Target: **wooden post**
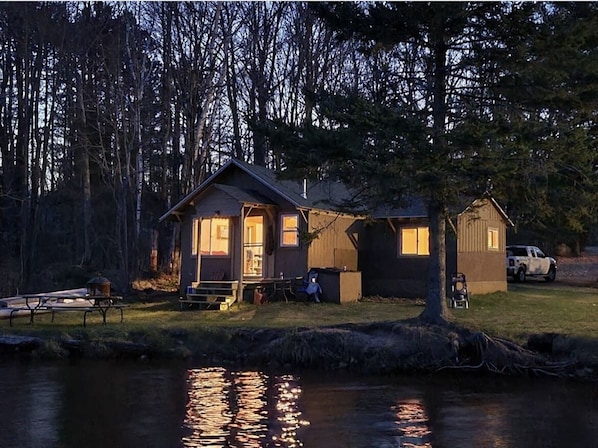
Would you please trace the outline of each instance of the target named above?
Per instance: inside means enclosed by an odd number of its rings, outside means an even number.
[[[237,236],[237,252],[239,261],[238,264],[238,274],[239,284],[237,290],[237,301],[241,302],[243,300],[244,282],[244,255],[243,253],[244,249],[243,245],[245,224],[245,205],[242,205],[239,220]]]

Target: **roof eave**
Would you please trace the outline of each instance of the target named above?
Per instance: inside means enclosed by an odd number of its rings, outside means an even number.
[[[225,163],[225,164],[193,190],[189,193],[169,210],[165,214],[160,217],[159,222],[162,222],[170,217],[170,215],[175,214],[177,211],[180,215],[179,209],[191,202],[194,197],[208,185],[225,169],[232,163],[234,159],[231,159]]]

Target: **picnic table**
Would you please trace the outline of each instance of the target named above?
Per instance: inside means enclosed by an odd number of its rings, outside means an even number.
[[[12,327],[12,319],[23,311],[28,311],[31,325],[34,321],[34,315],[41,313],[51,313],[51,320],[53,323],[56,313],[77,311],[83,313],[83,325],[85,328],[87,321],[87,315],[92,313],[97,312],[102,316],[102,324],[106,326],[108,310],[114,309],[120,311],[120,322],[124,321],[124,308],[127,306],[121,303],[122,297],[118,296],[94,295],[87,295],[75,298],[37,295],[24,295],[25,306],[12,308],[9,319]]]

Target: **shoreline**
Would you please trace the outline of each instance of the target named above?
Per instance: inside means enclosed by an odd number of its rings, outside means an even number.
[[[238,328],[215,328],[207,330],[162,330],[162,343],[152,342],[148,336],[139,332],[127,339],[97,339],[75,338],[58,334],[45,336],[9,335],[0,336],[0,356],[54,361],[78,359],[122,359],[144,361],[182,361],[196,365],[211,366],[233,366],[274,370],[344,371],[361,375],[471,373],[498,375],[509,377],[549,377],[569,380],[598,381],[598,366],[583,354],[594,351],[595,346],[585,346],[583,341],[556,334],[534,334],[524,346],[452,325],[427,325],[412,321],[360,324],[348,324],[316,328],[270,329]]]

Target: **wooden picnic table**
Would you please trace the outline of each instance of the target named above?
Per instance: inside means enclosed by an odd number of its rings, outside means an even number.
[[[33,323],[35,315],[41,312],[51,312],[52,316],[51,321],[54,322],[55,314],[59,312],[69,312],[76,311],[83,312],[83,325],[85,328],[87,315],[94,312],[100,313],[102,317],[102,324],[106,326],[107,314],[110,309],[117,309],[120,313],[120,321],[123,322],[125,305],[121,303],[122,297],[118,296],[92,295],[88,295],[75,298],[69,297],[64,298],[52,296],[29,295],[31,296],[22,296],[25,300],[25,307],[17,307],[12,309],[10,315],[10,324],[12,327],[12,318],[21,311],[29,311],[30,324]],[[65,302],[65,298],[73,300],[72,302]]]

